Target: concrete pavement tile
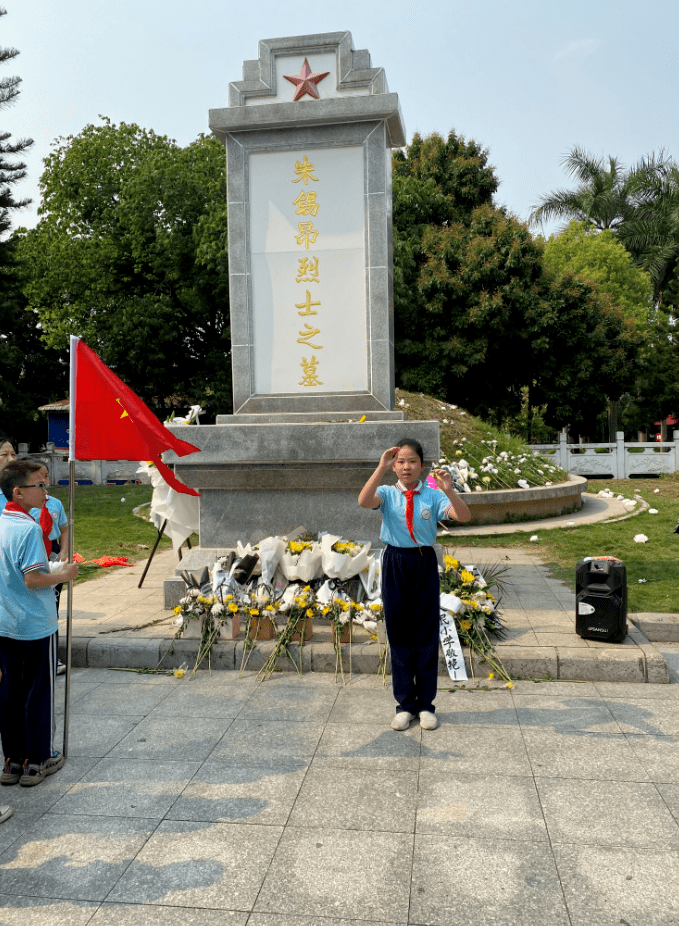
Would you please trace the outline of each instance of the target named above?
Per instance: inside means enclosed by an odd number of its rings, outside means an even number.
[[[516,727],[518,722],[513,700],[508,689],[497,691],[455,691],[450,694],[441,692],[437,701],[437,715],[442,725],[450,724],[455,727],[462,726],[488,726],[499,727],[503,726]]]
[[[46,777],[38,786],[27,788],[19,786],[4,786],[0,792],[0,800],[11,804],[15,812],[20,811],[29,814],[41,814],[51,810],[59,800],[99,762],[97,758],[78,757],[70,755],[63,767],[56,774]],[[4,832],[4,826],[0,832]]]
[[[200,762],[168,762],[131,759],[102,759],[96,766],[71,787],[52,809],[52,813],[71,814],[100,815],[118,817],[162,818],[199,768]]]
[[[514,626],[530,626],[530,619],[526,612],[522,609],[505,607],[501,607],[501,617],[505,625],[513,627]]]
[[[675,701],[679,700],[679,685],[667,684],[645,684],[641,685],[633,683],[611,682],[595,681],[593,684],[600,696],[606,700],[612,700],[643,699]]]
[[[167,714],[177,717],[235,718],[242,710],[255,687],[246,682],[241,690],[236,685],[224,686],[188,683],[173,691],[169,695],[153,712],[153,717]]]
[[[247,766],[225,765],[218,759],[211,759],[204,763],[193,779],[186,787],[166,815],[169,820],[225,822],[271,825],[285,825],[306,774],[306,767],[299,769],[287,765]]]
[[[512,838],[534,842],[547,841],[547,832],[535,785],[531,776],[526,778],[477,775],[451,775],[447,768],[421,769],[419,781],[419,796],[416,827],[417,833],[475,837],[491,839]]]
[[[69,720],[69,742],[68,751],[70,757],[79,756],[103,757],[114,747],[144,719],[142,715],[127,715],[120,717],[109,715],[98,717],[83,713],[71,712]],[[63,735],[63,716],[57,722],[56,742],[61,743]]]
[[[169,913],[167,908],[145,904],[120,904],[104,903],[87,926],[166,926],[174,911]],[[248,913],[223,910],[194,909],[184,908],[177,912],[180,917],[181,926],[245,926],[248,921]]]
[[[603,700],[594,682],[563,681],[549,681],[515,680],[512,692],[516,705],[523,696],[536,697],[572,697]]]
[[[381,769],[369,769],[312,767],[304,780],[289,820],[289,826],[317,828],[324,827],[370,831],[414,833],[417,799],[417,772],[397,772]]]
[[[317,686],[304,688],[278,685],[269,688],[265,683],[252,695],[238,717],[243,719],[283,720],[306,722],[312,721],[323,722],[328,720],[337,696],[337,691]]]
[[[571,926],[551,851],[547,843],[436,836],[417,834],[415,844],[409,922],[431,926],[514,926],[520,924],[527,926]]]
[[[606,703],[598,699],[578,698],[532,697],[526,696],[516,700],[516,711],[521,728],[537,728],[559,732],[571,730],[606,733],[621,733],[620,727],[613,716]]]
[[[184,723],[181,718],[155,714],[145,718],[107,754],[112,758],[137,758],[144,759],[202,761],[207,757],[233,720],[228,719],[192,717]]]
[[[622,731],[628,733],[659,735],[679,735],[679,712],[673,702],[665,699],[627,698],[623,700],[606,700],[606,704],[619,724]]]
[[[348,724],[328,724],[324,731],[313,759],[312,767],[380,768],[398,771],[416,771],[419,767],[421,747],[421,729],[415,721],[406,732],[395,732],[388,725]]]
[[[46,814],[24,833],[21,838],[0,856],[0,880],[4,892],[38,897],[96,901],[103,900],[122,875],[156,826],[156,821],[79,816],[65,817],[60,815]]]
[[[362,919],[329,918],[324,916],[319,918],[315,917],[304,916],[258,913],[252,913],[248,921],[248,926],[369,926],[375,922]]]
[[[643,782],[651,780],[646,770],[625,737],[618,734],[592,733],[577,731],[556,731],[531,728],[524,728],[523,733],[533,773],[536,777],[580,779],[594,779],[604,781],[634,781]]]
[[[588,643],[574,633],[548,632],[537,632],[535,635],[537,639],[537,645],[544,646],[579,648],[578,647],[588,648]]]
[[[212,824],[188,822],[164,821],[156,830],[108,896],[107,900],[119,903],[152,904],[185,908],[195,907],[236,911],[250,911],[255,902],[281,836],[282,827],[219,823]]]
[[[170,687],[177,687],[181,681],[170,675],[150,674],[134,670],[126,671],[115,669],[95,667],[79,667],[72,670],[72,682],[94,682],[105,685],[162,685]],[[63,676],[57,678],[58,685]]]
[[[91,922],[93,914],[98,908],[98,903],[68,900],[52,899],[18,895],[0,894],[0,926],[35,926],[36,922],[48,923],[52,926],[85,926]]]
[[[624,734],[635,754],[646,770],[651,781],[679,784],[679,737],[675,736]]]
[[[424,770],[444,769],[447,773],[455,775],[476,774],[480,771],[487,775],[508,776],[531,776],[531,768],[522,733],[518,727],[456,726],[445,724],[434,733],[423,738],[420,768]]]
[[[376,723],[391,718],[395,712],[395,702],[392,690],[383,688],[374,690],[364,690],[340,689],[334,706],[328,719],[329,723]]]
[[[229,728],[210,754],[210,759],[228,757],[245,765],[253,763],[259,765],[263,760],[276,762],[282,759],[294,759],[302,765],[308,764],[315,752],[324,729],[323,723],[303,723],[292,721],[244,720],[238,718]]]
[[[586,780],[536,778],[536,784],[552,842],[595,845],[628,846],[679,850],[679,828],[653,783],[611,782]]]
[[[113,692],[109,686],[100,685],[71,705],[73,711],[91,713],[97,716],[109,714],[119,716],[127,714],[147,714],[171,694],[171,689],[165,686],[131,684],[117,686]]]
[[[8,803],[13,807],[13,815],[0,826],[0,854],[10,847],[16,841],[41,818],[42,812],[24,812],[16,808],[16,803],[10,799],[14,791],[7,792],[8,788],[3,788],[2,792],[3,798],[3,802]]]
[[[666,926],[679,922],[679,853],[670,851],[655,851],[647,849],[588,846],[574,846],[557,844],[552,847],[573,926],[618,926],[622,924],[642,924],[646,926]]]
[[[357,918],[392,924],[407,924],[410,888],[408,874],[412,853],[413,835],[368,832],[326,828],[310,829],[286,828],[255,905],[255,912],[314,917]]]
[[[657,783],[656,786],[663,799],[676,820],[679,821],[679,785],[667,783]]]
[[[502,647],[511,645],[530,646],[545,645],[539,643],[538,637],[532,629],[528,626],[521,626],[519,627],[508,627],[503,637],[495,642],[497,646]]]

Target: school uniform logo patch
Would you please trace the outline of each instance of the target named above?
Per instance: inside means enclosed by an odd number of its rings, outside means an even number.
[[[421,511],[421,517],[425,520],[429,520],[431,517],[431,512],[429,509],[423,508]]]

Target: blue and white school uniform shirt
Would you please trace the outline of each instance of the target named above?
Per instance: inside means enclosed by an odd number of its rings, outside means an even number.
[[[406,504],[405,489],[399,481],[396,485],[390,486],[382,485],[375,490],[380,499],[380,510],[383,516],[380,538],[387,545],[398,547],[412,548],[418,546],[432,546],[436,543],[437,522],[445,518],[451,505],[450,500],[441,490],[432,488],[420,481],[415,488],[413,520],[413,528],[417,544],[412,541],[406,522]]]
[[[41,528],[28,513],[5,510],[0,515],[0,636],[26,641],[44,639],[57,631],[58,623],[54,591],[52,587],[31,590],[25,586],[24,577],[28,572],[38,569],[45,574],[49,572]]]

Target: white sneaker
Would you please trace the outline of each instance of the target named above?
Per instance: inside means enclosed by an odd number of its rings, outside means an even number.
[[[398,731],[402,731],[407,729],[414,718],[414,715],[406,711],[402,711],[395,714],[391,722],[391,728]]]
[[[57,665],[57,669],[56,674],[58,675],[62,675],[66,673],[66,665],[60,660],[58,660]]]
[[[434,730],[438,727],[439,723],[438,719],[435,713],[428,711],[421,711],[419,715],[420,723],[421,728],[428,730]]]

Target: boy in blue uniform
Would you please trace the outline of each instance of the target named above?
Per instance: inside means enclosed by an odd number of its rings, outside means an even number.
[[[0,472],[0,488],[8,500],[0,518],[0,726],[5,765],[0,781],[4,786],[19,783],[24,786],[34,786],[63,766],[64,758],[53,746],[57,616],[53,585],[73,579],[78,571],[77,564],[70,564],[58,575],[49,572],[42,530],[29,513],[32,508],[41,508],[45,502],[46,486],[39,476],[41,465],[30,461],[11,462]]]
[[[381,565],[381,584],[386,627],[391,652],[393,692],[398,705],[391,725],[394,730],[405,730],[418,714],[421,728],[433,730],[438,726],[434,705],[437,687],[439,636],[440,594],[437,557],[434,548],[438,520],[446,519],[468,522],[471,516],[469,509],[453,488],[450,475],[442,470],[433,470],[437,490],[422,484],[419,477],[424,464],[423,451],[418,441],[406,438],[383,453],[379,465],[359,495],[359,506],[368,509],[380,509],[383,517],[380,537],[385,544]],[[395,486],[379,485],[391,467],[399,479]]]

